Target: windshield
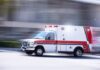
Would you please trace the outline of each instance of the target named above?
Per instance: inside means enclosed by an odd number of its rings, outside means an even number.
[[[48,32],[47,32],[41,31],[43,32],[39,32],[36,36],[33,37],[36,39],[45,39],[45,35],[46,36]]]

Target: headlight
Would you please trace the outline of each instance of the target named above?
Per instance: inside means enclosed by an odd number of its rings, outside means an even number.
[[[34,46],[34,43],[32,42],[28,43],[31,45],[29,46]]]

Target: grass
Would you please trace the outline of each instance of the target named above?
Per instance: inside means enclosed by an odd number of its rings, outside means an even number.
[[[20,43],[17,41],[0,41],[0,47],[11,48],[19,48],[20,47]]]

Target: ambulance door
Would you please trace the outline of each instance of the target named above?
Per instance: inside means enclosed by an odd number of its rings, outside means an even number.
[[[45,50],[49,52],[56,52],[57,50],[57,44],[55,32],[49,32],[46,36],[45,38],[46,42],[45,46]]]

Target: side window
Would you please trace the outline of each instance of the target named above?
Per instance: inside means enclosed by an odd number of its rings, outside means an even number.
[[[48,40],[55,40],[55,36],[54,33],[48,33],[45,39]]]

